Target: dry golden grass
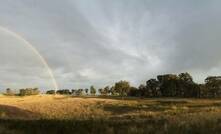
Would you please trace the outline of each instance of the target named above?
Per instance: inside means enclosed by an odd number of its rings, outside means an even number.
[[[36,96],[19,97],[1,96],[0,99],[0,118],[19,119],[41,119],[39,118],[48,119],[100,119],[132,119],[141,120],[146,118],[161,117],[165,117],[170,118],[171,122],[175,118],[182,118],[191,120],[191,117],[197,116],[197,119],[204,118],[216,118],[221,116],[221,100],[217,99],[212,100],[206,99],[169,99],[164,98],[158,99],[133,99],[133,98],[122,100],[118,98],[110,98],[76,97],[56,95],[40,95]]]
[[[14,133],[29,134],[31,133],[36,134],[50,134],[48,133],[59,134],[63,133],[67,134],[78,133],[84,134],[91,133],[97,134],[102,133],[102,134],[123,133],[128,134],[153,133],[160,134],[164,133],[179,134],[186,133],[190,134],[203,133],[201,134],[220,133],[221,129],[221,99],[174,99],[166,98],[150,99],[128,98],[121,100],[120,98],[112,97],[76,97],[56,95],[37,95],[39,96],[16,97],[4,96],[0,96],[0,133],[6,133],[10,134]]]

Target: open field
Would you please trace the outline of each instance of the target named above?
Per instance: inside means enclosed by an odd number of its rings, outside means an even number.
[[[221,99],[172,99],[168,98],[152,99],[147,99],[129,98],[122,100],[120,98],[90,97],[80,97],[45,95],[37,95],[39,96],[17,97],[0,96],[0,132],[3,133],[56,133],[103,133],[219,133],[221,130]]]

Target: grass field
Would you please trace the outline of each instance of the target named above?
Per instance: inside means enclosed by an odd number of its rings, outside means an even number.
[[[185,133],[189,134],[206,133],[211,134],[209,133],[217,134],[221,132],[221,99],[173,99],[169,98],[151,99],[127,98],[123,100],[121,98],[113,97],[80,97],[44,95],[37,96],[19,97],[0,96],[0,133],[9,134],[14,133],[18,134],[29,133],[44,134],[54,133],[52,134],[93,133],[109,134],[114,133],[155,133],[159,134],[164,133]]]

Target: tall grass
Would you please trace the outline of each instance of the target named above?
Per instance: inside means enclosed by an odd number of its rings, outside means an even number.
[[[117,120],[119,121],[113,120],[56,120],[0,120],[0,133],[8,134],[12,133],[21,134],[114,134],[112,133],[119,134],[220,134],[221,130],[221,120],[203,120],[200,122],[171,122],[165,119],[147,119],[142,121],[130,120],[125,121]]]
[[[168,98],[150,99],[126,98],[122,100],[118,98],[95,98],[81,97],[81,98],[66,96],[39,96],[17,97],[6,97],[0,97],[0,134],[69,134],[110,134],[114,133],[119,134],[173,134],[217,134],[221,132],[221,100],[219,99],[210,100],[206,99],[172,99]]]

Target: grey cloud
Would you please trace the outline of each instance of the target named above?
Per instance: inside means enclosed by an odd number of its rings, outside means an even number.
[[[126,1],[122,0],[109,0],[105,1],[101,0],[77,0],[73,1],[69,0],[64,1],[56,0],[37,1],[33,0],[3,0],[0,6],[0,25],[5,27],[20,34],[35,46],[46,60],[52,69],[60,88],[74,88],[87,87],[93,84],[99,87],[109,84],[122,79],[130,80],[134,86],[158,74],[176,72],[189,71],[193,74],[197,81],[201,81],[206,75],[218,73],[220,65],[219,56],[220,44],[220,10],[218,6],[220,2],[215,0],[213,1],[177,1],[173,0],[169,1],[164,1],[142,0],[138,1],[130,0]],[[0,69],[5,71],[4,76],[11,70],[16,70],[16,74],[10,73],[11,77],[0,77],[0,81],[15,81],[15,83],[25,86],[25,81],[32,83],[37,82],[43,88],[51,88],[50,81],[42,65],[39,61],[34,60],[30,53],[26,54],[22,53],[22,49],[10,48],[14,53],[18,53],[18,57],[24,61],[29,61],[31,62],[17,64],[17,59],[8,64],[6,60],[0,63],[5,68]],[[4,59],[10,59],[9,50],[3,43],[0,48],[8,50],[1,53],[1,57],[7,57]],[[25,79],[17,82],[15,78],[23,78]],[[28,68],[32,68],[33,72],[27,73]],[[8,41],[5,38],[0,41]],[[1,34],[0,39],[4,37]]]

